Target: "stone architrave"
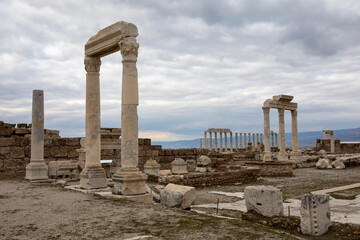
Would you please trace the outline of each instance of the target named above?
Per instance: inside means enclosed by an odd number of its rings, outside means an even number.
[[[134,24],[120,21],[99,31],[95,36],[91,37],[85,45],[85,68],[87,72],[86,111],[86,163],[81,175],[80,187],[88,189],[106,187],[106,181],[105,172],[100,163],[100,93],[99,84],[100,58],[120,50],[123,60],[122,88],[121,105],[121,125],[122,129],[121,138],[121,168],[116,171],[113,175],[114,185],[113,194],[132,195],[146,194],[145,184],[147,176],[138,169],[138,117],[137,113],[138,99],[138,80],[136,64],[139,45],[136,41],[138,34],[137,28]]]
[[[325,194],[304,194],[301,199],[300,215],[301,223],[301,230],[303,234],[307,234],[315,236],[323,235],[327,231],[331,224],[330,214],[329,195]]]
[[[26,174],[25,179],[29,180],[32,182],[39,182],[48,181],[48,167],[44,160],[44,95],[43,90],[33,90],[32,113],[32,120],[31,143],[31,156],[30,163],[26,167]]]
[[[282,190],[271,186],[247,186],[244,191],[245,202],[247,210],[253,210],[265,216],[271,217],[274,216],[284,216],[283,207],[283,201]]]

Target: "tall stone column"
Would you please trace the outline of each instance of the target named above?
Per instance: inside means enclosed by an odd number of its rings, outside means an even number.
[[[241,132],[239,137],[240,139],[240,150],[242,147],[242,139],[243,141],[242,137],[243,139],[242,134]]]
[[[122,93],[122,109],[121,126],[122,130],[121,143],[121,168],[119,172],[115,174],[113,178],[114,182],[114,194],[131,195],[145,194],[147,192],[145,188],[145,183],[147,179],[147,175],[141,172],[138,167],[138,122],[137,107],[139,103],[138,99],[138,80],[136,64],[138,53],[139,44],[136,41],[135,37],[127,37],[120,41],[119,45],[123,60]]]
[[[332,132],[330,135],[331,152],[331,153],[335,153],[335,142],[334,135]]]
[[[251,143],[251,133],[248,133],[248,143]]]
[[[94,57],[85,57],[84,63],[86,72],[86,116],[85,131],[86,143],[85,152],[86,150],[85,159],[85,167],[80,174],[80,187],[86,189],[90,189],[103,188],[107,187],[105,170],[101,166],[100,160],[101,142],[100,107],[100,89],[99,74],[101,62],[100,58]]]
[[[225,151],[229,150],[228,149],[227,144],[227,132],[224,133],[225,141]]]
[[[218,152],[218,147],[217,136],[217,132],[214,132],[215,138],[215,151]]]
[[[224,151],[223,150],[222,139],[222,132],[219,132],[220,136],[220,152]]]
[[[233,139],[232,132],[230,132],[230,149],[232,153],[233,151]]]
[[[278,109],[279,119],[279,131],[280,147],[278,155],[278,160],[288,160],[287,156],[286,155],[285,135],[285,131],[284,116],[284,109]]]
[[[253,144],[252,143],[254,149],[256,146],[255,137],[255,133],[252,134],[252,138]]]
[[[292,121],[292,151],[290,154],[290,160],[292,160],[296,162],[300,161],[301,157],[301,153],[299,152],[298,145],[298,135],[297,118],[297,110],[293,110],[291,111]]]
[[[247,134],[245,132],[244,134],[244,147],[246,150],[247,144],[247,136],[246,138]]]
[[[235,136],[236,151],[237,150],[239,149],[238,144],[238,134],[236,131]]]
[[[205,130],[204,135],[204,149],[207,149],[207,133]]]
[[[212,134],[212,132],[209,132],[209,149],[212,150],[213,148]]]
[[[273,133],[275,134],[275,145],[278,149],[279,144],[278,146],[278,134],[277,133]]]
[[[200,149],[202,149],[202,138],[200,138]]]
[[[256,133],[256,141],[258,147],[260,145],[259,138],[259,133]]]
[[[264,134],[260,133],[260,144],[263,145],[263,135]]]
[[[271,157],[270,142],[270,118],[269,116],[270,112],[270,108],[263,108],[264,120],[264,154],[263,161],[271,161]]]
[[[33,90],[32,111],[32,121],[31,144],[31,156],[30,163],[26,167],[26,174],[25,179],[29,180],[32,182],[44,182],[48,181],[48,168],[44,160],[44,95],[43,90]]]
[[[271,131],[271,147],[274,147],[275,146],[274,141],[274,133],[275,132]]]

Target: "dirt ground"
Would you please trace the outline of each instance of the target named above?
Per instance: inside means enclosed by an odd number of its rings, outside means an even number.
[[[44,184],[32,184],[23,180],[23,176],[10,177],[0,175],[0,239],[120,239],[128,239],[133,237],[151,235],[152,237],[146,239],[287,239],[322,239],[308,237],[298,234],[277,229],[243,220],[241,218],[229,219],[195,213],[195,212],[169,208],[158,204],[143,204],[121,200],[109,200],[92,195],[63,189],[60,185]],[[215,203],[219,197],[222,202],[235,200],[232,198],[208,193],[208,191],[217,191],[234,192],[243,191],[245,186],[256,184],[268,184],[280,187],[284,190],[284,198],[297,197],[306,192],[360,182],[360,167],[341,170],[298,169],[294,171],[296,177],[288,178],[264,178],[252,184],[242,184],[210,187],[198,189],[196,204]],[[345,192],[347,195],[358,194],[359,189]],[[327,237],[327,239],[343,239],[339,236],[341,238]],[[225,212],[220,214],[228,216]]]

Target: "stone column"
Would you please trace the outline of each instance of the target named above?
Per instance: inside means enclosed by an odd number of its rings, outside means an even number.
[[[270,111],[270,108],[263,108],[264,120],[264,154],[263,161],[271,161],[271,157],[270,142],[270,119],[269,115]]]
[[[213,148],[212,136],[212,132],[209,132],[209,149],[212,150]]]
[[[227,132],[224,133],[225,141],[225,151],[229,150],[228,149],[227,144]]]
[[[271,147],[274,147],[275,146],[274,141],[274,133],[275,132],[271,131]]]
[[[222,139],[222,132],[219,132],[220,136],[220,152],[224,151],[223,150]]]
[[[31,156],[30,163],[26,167],[26,174],[25,179],[29,180],[32,182],[48,182],[48,168],[44,160],[44,95],[43,90],[33,90],[32,111],[32,120],[31,143]]]
[[[238,134],[236,131],[235,136],[236,151],[237,150],[239,149],[238,144]]]
[[[257,147],[256,146],[255,137],[255,133],[252,134],[253,148]]]
[[[251,143],[251,133],[248,133],[248,143]]]
[[[200,150],[202,147],[202,138],[200,138]]]
[[[240,148],[241,150],[242,146],[243,137],[241,132],[239,137],[240,139]]]
[[[247,134],[245,132],[244,134],[244,147],[246,150],[247,144],[247,136],[246,138]]]
[[[122,109],[121,126],[122,130],[121,143],[121,167],[120,172],[116,173],[113,178],[114,182],[114,189],[112,193],[126,195],[135,195],[148,193],[145,188],[145,183],[147,179],[147,175],[141,172],[138,167],[138,122],[137,107],[139,103],[138,99],[138,80],[136,64],[138,53],[139,44],[136,41],[135,37],[127,37],[120,41],[119,45],[123,60],[122,95]]]
[[[273,133],[275,134],[275,145],[278,149],[278,134],[277,133]]]
[[[298,145],[298,136],[297,119],[297,110],[293,110],[291,111],[292,121],[292,151],[290,154],[290,160],[297,161],[295,162],[300,161],[301,157],[301,153],[299,152]]]
[[[99,74],[101,62],[100,58],[94,57],[88,57],[86,56],[84,61],[86,73],[86,118],[85,129],[86,145],[85,149],[86,153],[85,155],[86,159],[85,163],[85,167],[80,174],[80,187],[86,189],[90,189],[103,188],[107,187],[105,170],[101,167],[100,158],[101,145],[100,104],[100,89]]]
[[[218,149],[217,138],[217,132],[214,132],[215,138],[215,150],[217,153]]]
[[[324,129],[323,132],[323,139],[328,139],[328,135]]]
[[[278,160],[288,160],[287,156],[286,155],[285,135],[285,131],[284,116],[284,109],[278,109],[279,119],[279,131],[280,147],[278,155]]]
[[[332,133],[331,132],[330,137],[331,149],[331,153],[335,153],[335,143],[334,134]]]
[[[207,149],[207,133],[205,130],[204,135],[204,149]]]
[[[230,132],[230,149],[232,153],[233,151],[233,139],[232,132]]]
[[[259,137],[259,133],[256,133],[256,141],[258,147],[260,144]]]
[[[263,135],[264,134],[260,133],[260,144],[263,144]]]

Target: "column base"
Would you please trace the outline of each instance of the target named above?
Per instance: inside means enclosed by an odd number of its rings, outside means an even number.
[[[265,152],[263,156],[263,160],[264,162],[268,161],[272,161],[272,153],[270,152]]]
[[[302,162],[303,156],[302,158],[302,154],[298,151],[292,151],[290,154],[290,161],[294,162],[296,166],[300,167]]]
[[[80,174],[80,188],[85,189],[92,189],[105,188],[107,187],[106,174],[104,169],[100,166],[85,166],[85,167]]]
[[[285,153],[279,152],[278,153],[277,157],[278,161],[288,161],[289,160],[288,157],[287,153],[283,152]]]
[[[145,186],[146,181],[147,179],[147,175],[143,173],[137,168],[121,168],[119,173],[113,175],[114,186],[113,190],[113,194],[124,195],[128,196],[135,195],[143,194],[147,193]]]
[[[48,167],[44,160],[32,160],[26,167],[26,174],[25,179],[30,181],[31,182],[45,182],[49,181],[48,176]]]

